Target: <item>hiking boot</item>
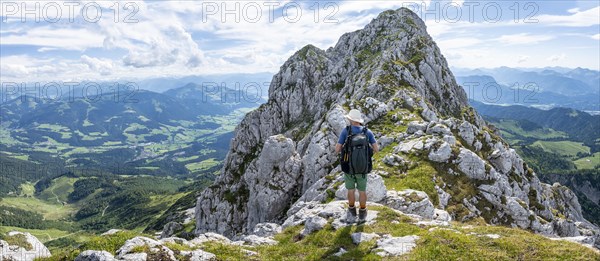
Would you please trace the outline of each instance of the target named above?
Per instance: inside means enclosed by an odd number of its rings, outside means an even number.
[[[354,223],[356,220],[357,215],[357,211],[356,207],[351,207],[353,208],[348,208],[346,220],[347,223]]]
[[[367,210],[366,208],[362,209],[363,208],[359,209],[358,218],[358,223],[364,223],[366,219],[367,215]]]

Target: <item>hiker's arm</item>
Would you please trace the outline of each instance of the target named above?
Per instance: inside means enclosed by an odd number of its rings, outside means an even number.
[[[378,144],[377,143],[373,143],[372,145],[373,153],[377,153],[379,150]]]
[[[342,144],[337,143],[335,148],[335,152],[338,153],[340,153],[342,148]]]

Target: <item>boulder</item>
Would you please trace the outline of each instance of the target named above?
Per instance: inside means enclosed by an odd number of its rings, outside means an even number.
[[[253,246],[264,245],[274,245],[278,242],[270,238],[264,237],[260,237],[256,235],[249,235],[243,237],[242,240],[246,244]]]
[[[408,189],[407,190],[397,191],[388,191],[385,200],[385,205],[408,214],[414,214],[429,219],[433,218],[434,212],[434,207],[430,200],[428,196],[425,192]]]
[[[24,261],[34,260],[35,258],[39,258],[50,257],[51,254],[47,247],[34,236],[28,233],[25,233],[14,231],[7,233],[7,237],[20,237],[26,241],[28,245],[9,245],[7,241],[0,240],[0,260],[6,259],[7,260],[26,260]]]
[[[181,251],[181,255],[184,256],[188,257],[190,261],[210,261],[217,260],[216,255],[213,254],[199,249],[191,251]]]
[[[472,146],[475,139],[475,135],[474,126],[465,120],[458,128],[460,137],[464,140],[466,141],[467,145]]]
[[[300,232],[304,235],[307,235],[316,231],[323,229],[328,222],[325,218],[318,216],[312,216],[314,217],[309,217],[305,222],[305,226],[302,232]]]
[[[160,238],[166,238],[171,236],[183,230],[183,225],[177,222],[175,222],[171,221],[166,224],[165,225],[162,232],[161,233]]]
[[[438,162],[445,162],[450,158],[452,154],[452,150],[450,146],[447,142],[443,142],[438,149],[434,150],[431,150],[428,156],[428,157],[431,161]]]
[[[112,254],[106,251],[105,251],[86,250],[78,255],[75,259],[75,261],[114,261],[116,260]]]
[[[486,172],[485,163],[478,155],[467,149],[461,148],[458,157],[458,166],[459,170],[472,179],[483,180],[488,179]]]
[[[405,131],[409,134],[413,134],[417,132],[418,131],[425,131],[427,128],[427,124],[426,122],[412,121],[408,123],[407,131]]]
[[[381,237],[377,234],[373,233],[367,233],[360,232],[356,233],[352,233],[351,236],[353,243],[358,245],[359,244],[366,241],[370,241],[373,240],[378,239]]]
[[[403,255],[409,252],[416,246],[416,241],[420,238],[414,235],[401,237],[392,237],[389,235],[387,235],[377,240],[377,248],[374,249],[374,251],[378,251],[377,254],[383,257],[394,256],[398,256]]]
[[[256,225],[255,226],[252,231],[252,234],[262,237],[271,237],[281,232],[282,230],[281,226],[277,224],[273,223],[260,223]]]

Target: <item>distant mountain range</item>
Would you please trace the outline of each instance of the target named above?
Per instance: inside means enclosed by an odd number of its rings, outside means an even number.
[[[596,113],[600,112],[600,72],[592,70],[579,68],[575,69],[557,68],[529,69],[518,69],[502,67],[494,69],[478,69],[472,70],[458,69],[455,74],[457,81],[465,90],[471,99],[485,103],[510,105],[515,104],[541,108],[566,107]]]
[[[262,104],[264,100],[256,88],[248,91],[228,88],[216,89],[189,83],[182,87],[170,89],[163,93],[141,90],[135,92],[131,97],[115,99],[119,93],[104,93],[97,99],[63,97],[57,100],[42,99],[28,96],[17,97],[0,105],[0,150],[14,158],[26,158],[34,162],[43,163],[49,154],[64,161],[64,166],[110,168],[119,165],[117,173],[136,173],[170,175],[196,173],[216,168],[219,161],[224,158],[232,130],[246,112]]]
[[[488,120],[493,122],[499,119],[524,120],[537,125],[537,129],[543,127],[566,133],[571,140],[582,142],[586,145],[590,147],[592,152],[600,151],[600,115],[591,115],[587,113],[573,109],[567,108],[555,108],[548,110],[544,110],[517,105],[509,106],[502,106],[485,104],[477,101],[470,100],[471,105]]]

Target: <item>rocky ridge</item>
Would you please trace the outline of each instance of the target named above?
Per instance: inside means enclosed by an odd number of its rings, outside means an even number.
[[[414,195],[422,199],[426,194],[434,206],[446,211],[456,221],[480,220],[490,224],[502,224],[529,230],[548,236],[574,237],[583,236],[598,246],[599,229],[584,219],[576,196],[564,186],[544,184],[513,149],[467,104],[466,94],[456,83],[439,49],[427,33],[423,21],[406,8],[382,13],[363,29],[342,36],[336,46],[324,51],[309,45],[294,54],[273,78],[269,91],[269,101],[246,116],[237,128],[221,174],[213,185],[198,198],[196,210],[196,233],[216,232],[232,238],[248,233],[258,224],[265,222],[283,224],[304,204],[323,203],[341,194],[337,158],[333,150],[339,133],[346,124],[343,116],[351,107],[365,112],[366,122],[375,133],[383,150],[376,157],[371,183],[379,178],[389,184],[385,194],[372,195],[371,200],[402,211],[417,211],[426,218],[437,212],[425,202],[413,210],[398,198],[403,188],[419,187],[423,191]],[[419,185],[408,181],[418,178]]]

